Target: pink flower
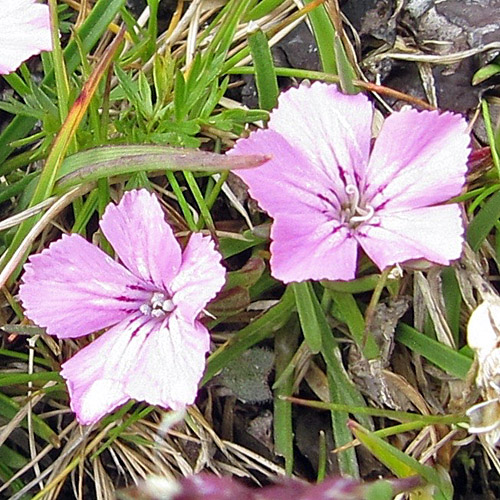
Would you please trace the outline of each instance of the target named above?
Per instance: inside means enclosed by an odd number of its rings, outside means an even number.
[[[61,375],[67,380],[72,408],[81,424],[91,424],[131,398],[152,404],[179,410],[194,401],[205,364],[205,356],[209,348],[209,332],[197,319],[201,311],[223,286],[226,274],[210,237],[193,234],[182,252],[155,196],[144,190],[126,192],[118,205],[109,204],[99,226],[123,264],[119,263],[77,234],[65,235],[39,254],[32,256],[26,266],[19,294],[28,317],[60,339],[78,337],[110,327],[107,331],[63,364]]]
[[[7,74],[14,71],[27,59],[44,51],[52,50],[51,30],[48,6],[40,4],[35,0],[0,0],[0,74]]]
[[[333,85],[314,83],[310,87],[305,85],[291,89],[280,96],[278,108],[272,112],[268,128],[254,132],[247,138],[238,140],[230,154],[272,153],[273,158],[259,168],[234,171],[248,185],[250,194],[274,219],[271,234],[271,269],[273,276],[287,283],[311,279],[347,280],[354,279],[359,246],[380,269],[413,259],[423,259],[442,265],[460,257],[464,231],[459,204],[439,205],[460,193],[465,181],[469,139],[465,120],[458,115],[448,112],[405,110],[393,113],[384,122],[375,144],[371,148],[372,105],[365,95],[344,95]]]

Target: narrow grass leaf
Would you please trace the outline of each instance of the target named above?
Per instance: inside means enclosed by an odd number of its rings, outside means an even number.
[[[472,360],[435,340],[427,336],[404,323],[400,323],[396,329],[396,340],[406,346],[411,350],[427,359],[443,370],[448,374],[464,380],[472,364]]]
[[[285,396],[291,396],[293,392],[294,378],[292,372],[283,382],[279,387],[274,390],[274,418],[273,422],[274,430],[274,440],[276,453],[284,457],[285,461],[285,470],[288,475],[292,475],[293,471],[294,459],[293,447],[294,439],[292,416],[292,403],[282,398]],[[276,332],[274,346],[276,378],[280,377],[291,361],[297,348],[299,331],[295,315],[285,327]]]
[[[215,231],[215,226],[213,220],[202,193],[199,187],[195,177],[192,172],[188,171],[184,171],[183,174],[189,188],[197,204],[201,214],[201,218],[197,225],[197,229],[200,230],[203,226],[203,221],[205,224],[211,231]]]
[[[474,75],[472,79],[472,85],[478,85],[488,79],[500,73],[500,64],[496,63],[491,63],[484,66],[477,71]]]
[[[388,443],[363,427],[355,422],[351,421],[349,425],[352,431],[356,437],[363,445],[369,449],[371,453],[397,476],[402,478],[418,475],[424,479],[430,484],[436,486],[436,490],[433,495],[434,500],[451,500],[453,497],[453,487],[450,481],[444,478],[432,467],[424,465],[419,462],[414,458]]]
[[[302,329],[306,343],[313,354],[317,354],[322,349],[322,331],[329,328],[327,321],[310,282],[303,282],[301,283],[293,283],[289,285],[293,291],[295,297],[295,301]]]
[[[354,294],[372,291],[375,289],[380,279],[381,274],[374,274],[355,279],[351,281],[331,281],[325,280],[321,281],[322,286],[327,289],[338,292]]]
[[[498,137],[499,136],[495,137],[495,131],[493,127],[492,121],[487,100],[483,99],[481,102],[481,106],[485,128],[488,137],[488,141],[490,146],[491,155],[493,163],[497,171],[497,175],[500,180],[500,159],[499,155],[500,147],[500,142],[498,141]]]
[[[355,415],[358,420],[362,420],[364,416],[382,417],[400,422],[409,423],[409,427],[403,428],[402,432],[413,429],[438,424],[445,425],[465,423],[468,419],[462,414],[436,415],[423,415],[409,412],[362,406],[357,406],[335,403],[311,400],[292,397],[287,399],[293,403],[317,409],[348,413]],[[387,430],[381,429],[375,432],[381,435]]]
[[[60,446],[60,441],[58,436],[45,421],[33,413],[32,416],[32,426],[34,433],[42,439],[51,444],[57,448]],[[0,417],[7,422],[14,418],[21,408],[19,404],[12,399],[0,392]],[[20,424],[24,429],[28,428],[27,418],[24,418]]]
[[[267,15],[273,11],[274,9],[282,4],[282,0],[262,0],[254,7],[250,11],[245,17],[245,21],[249,21],[258,19]]]
[[[459,342],[460,318],[462,299],[462,297],[458,281],[453,267],[445,267],[441,273],[443,298],[444,299],[448,323],[453,334],[456,346]]]
[[[51,29],[52,37],[52,45],[53,47],[51,52],[52,64],[54,71],[55,81],[57,93],[57,97],[59,116],[61,123],[65,120],[69,110],[70,94],[70,88],[59,35],[59,31],[57,11],[57,0],[49,0]]]
[[[350,333],[353,339],[361,351],[367,359],[375,359],[379,354],[379,349],[372,335],[367,331],[365,339],[365,320],[353,295],[349,293],[344,293],[331,290],[327,290],[335,304],[334,313],[336,317],[347,324]]]
[[[0,374],[0,387],[21,384],[26,384],[30,382],[35,383],[44,383],[48,381],[57,381],[63,383],[63,379],[58,372],[37,372],[32,374],[22,373],[18,373]]]
[[[316,325],[321,335],[321,353],[327,365],[327,373],[331,402],[351,406],[365,406],[364,399],[351,381],[343,365],[339,348],[327,321],[321,306],[314,305],[314,314],[316,318]],[[347,444],[352,440],[352,434],[346,425],[348,420],[348,412],[331,411],[333,436],[337,447]],[[359,477],[359,470],[356,455],[353,449],[348,449],[338,455],[339,468],[341,473],[355,477]],[[371,428],[373,424],[370,417],[362,417],[364,424]]]
[[[271,53],[266,35],[259,28],[248,35],[248,43],[255,69],[255,75],[260,109],[270,110],[276,106],[279,91],[277,79],[274,67],[273,57]]]
[[[470,223],[467,229],[467,240],[472,249],[476,251],[479,249],[485,239],[499,220],[500,216],[500,191],[498,191],[487,200]]]
[[[232,156],[232,157],[204,151],[188,150],[170,147],[154,145],[125,145],[123,146],[104,146],[81,152],[66,158],[61,168],[55,188],[56,193],[64,192],[74,186],[106,178],[139,172],[162,172],[166,170],[177,171],[197,171],[214,172],[242,168],[252,168],[260,165],[269,159],[264,155]]]
[[[355,72],[351,65],[346,53],[345,48],[339,35],[336,32],[334,38],[335,41],[334,46],[335,60],[340,80],[340,86],[343,92],[349,94],[356,94],[358,91],[352,82],[356,77]]]
[[[318,49],[319,54],[324,73],[338,74],[335,56],[335,30],[331,21],[326,11],[325,7],[321,4],[308,14]],[[305,0],[305,5],[309,4],[313,0]]]
[[[85,50],[89,53],[101,37],[125,3],[125,0],[98,0],[89,15],[79,28],[78,35]],[[20,116],[16,116],[4,130],[0,136],[0,163],[1,165],[13,150],[11,143],[16,140],[25,137],[36,124],[36,120],[31,118]],[[74,73],[81,61],[77,43],[72,39],[64,51],[64,55],[68,74]],[[49,73],[42,81],[42,85],[46,85],[52,83],[54,75]],[[1,175],[6,174],[2,170]]]

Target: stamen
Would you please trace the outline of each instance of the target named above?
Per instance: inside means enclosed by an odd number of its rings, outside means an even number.
[[[375,213],[375,211],[373,207],[369,205],[365,206],[360,206],[360,193],[358,188],[353,184],[347,184],[345,187],[345,191],[349,199],[349,205],[345,209],[345,218],[351,228],[361,223],[366,222],[372,218]]]
[[[368,206],[366,210],[359,207],[358,206],[355,212],[361,214],[357,216],[352,216],[349,221],[352,224],[356,224],[370,220],[373,216],[375,212],[374,208],[370,206]]]
[[[167,313],[172,312],[175,308],[175,306],[172,300],[168,299],[167,299],[163,301],[162,306],[162,310],[166,312]]]
[[[154,292],[150,300],[153,308],[161,308],[162,305],[165,298],[164,294],[160,292]]]
[[[352,184],[348,184],[345,188],[346,194],[351,198],[350,203],[351,207],[355,209],[358,205],[359,201],[359,191],[356,186]]]
[[[146,304],[142,304],[139,308],[139,310],[142,314],[147,316],[151,315],[151,313],[152,309],[150,305],[145,303]]]
[[[156,318],[160,318],[171,312],[176,308],[172,300],[166,296],[166,294],[162,292],[154,292],[151,297],[149,303],[145,303],[140,306],[139,310],[142,314]]]

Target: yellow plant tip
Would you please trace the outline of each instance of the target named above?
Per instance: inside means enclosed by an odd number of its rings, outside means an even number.
[[[110,23],[108,27],[108,28],[112,33],[117,34],[120,32],[120,26],[115,23]],[[124,36],[126,40],[126,41],[132,44],[134,43],[132,38],[130,34],[127,32],[126,31]]]

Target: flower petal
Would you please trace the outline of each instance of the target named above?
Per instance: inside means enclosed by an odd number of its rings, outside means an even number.
[[[340,225],[334,221],[329,221],[317,214],[310,212],[298,214],[281,215],[275,219],[271,232],[271,272],[274,277],[286,283],[301,281],[326,279],[331,280],[349,280],[355,277],[357,254],[357,243],[345,226]]]
[[[132,370],[126,383],[125,390],[132,399],[148,401],[148,403],[178,410],[194,402],[198,389],[198,384],[203,374],[205,367],[205,356],[208,351],[210,342],[208,330],[198,321],[189,321],[183,318],[178,312],[174,311],[167,320],[163,322],[161,329],[150,334],[145,341],[137,356],[136,367]]]
[[[62,365],[61,375],[66,379],[70,396],[70,405],[80,423],[86,425],[95,423],[118,406],[128,401],[130,397],[126,390],[126,384],[130,377],[134,377],[137,369],[138,356],[149,334],[154,334],[153,330],[158,328],[161,323],[157,321],[153,321],[140,313],[136,313],[110,329],[76,354]],[[146,384],[151,383],[147,380],[141,381]]]
[[[364,195],[374,209],[397,210],[429,206],[446,201],[460,193],[465,182],[466,164],[469,153],[470,138],[467,132],[467,125],[464,119],[459,115],[447,112],[441,114],[436,111],[418,111],[410,109],[394,113],[387,118],[375,143],[368,167]]]
[[[40,326],[47,328],[47,332],[60,338],[76,337],[88,334],[117,323],[148,301],[151,294],[146,285],[101,250],[76,234],[64,236],[39,254],[31,256],[25,270],[19,295],[28,317]]]
[[[174,312],[164,321],[149,318],[139,313],[131,316],[110,329],[63,364],[61,374],[67,381],[72,409],[76,414],[79,422],[86,425],[95,423],[118,406],[131,399],[178,410],[195,401],[199,383],[205,367],[205,356],[209,348],[209,335],[205,327],[198,322],[187,321]]]
[[[104,234],[125,266],[138,277],[162,290],[168,290],[172,278],[177,274],[181,261],[181,250],[170,226],[166,223],[162,209],[156,197],[144,189],[126,192],[118,205],[109,204],[100,222],[100,226]]]
[[[333,190],[333,182],[324,171],[317,169],[313,163],[283,137],[274,131],[268,129],[255,132],[245,139],[238,140],[234,148],[227,154],[251,154],[260,153],[271,154],[272,158],[260,167],[235,171],[234,174],[241,178],[248,186],[250,195],[258,202],[260,207],[267,211],[273,217],[280,213],[287,213],[292,209],[299,211],[303,206],[321,212],[327,210],[339,211],[341,202],[338,195]]]
[[[402,212],[382,214],[372,219],[372,223],[361,226],[357,230],[356,238],[366,253],[381,270],[392,265],[414,259],[425,259],[431,262],[446,265],[451,261],[459,258],[462,250],[463,236],[464,230],[460,207],[456,204],[440,206],[417,208]]]
[[[305,85],[290,89],[280,95],[277,109],[272,112],[268,127],[281,135],[315,165],[319,169],[325,171],[332,180],[336,188],[343,187],[347,184],[356,184],[356,177],[362,178],[369,158],[373,107],[364,94],[348,95],[341,93],[336,86],[319,82],[315,82],[309,86]]]
[[[38,3],[34,0],[0,0],[0,42],[1,49],[0,56],[0,74],[6,74],[14,71],[28,58],[41,52],[52,50],[51,32],[48,6]]]
[[[173,295],[172,301],[182,312],[185,317],[194,320],[211,299],[220,291],[225,281],[225,269],[221,264],[221,255],[216,251],[213,240],[209,237],[194,232],[182,254],[182,262],[177,276],[172,280],[170,288]]]

